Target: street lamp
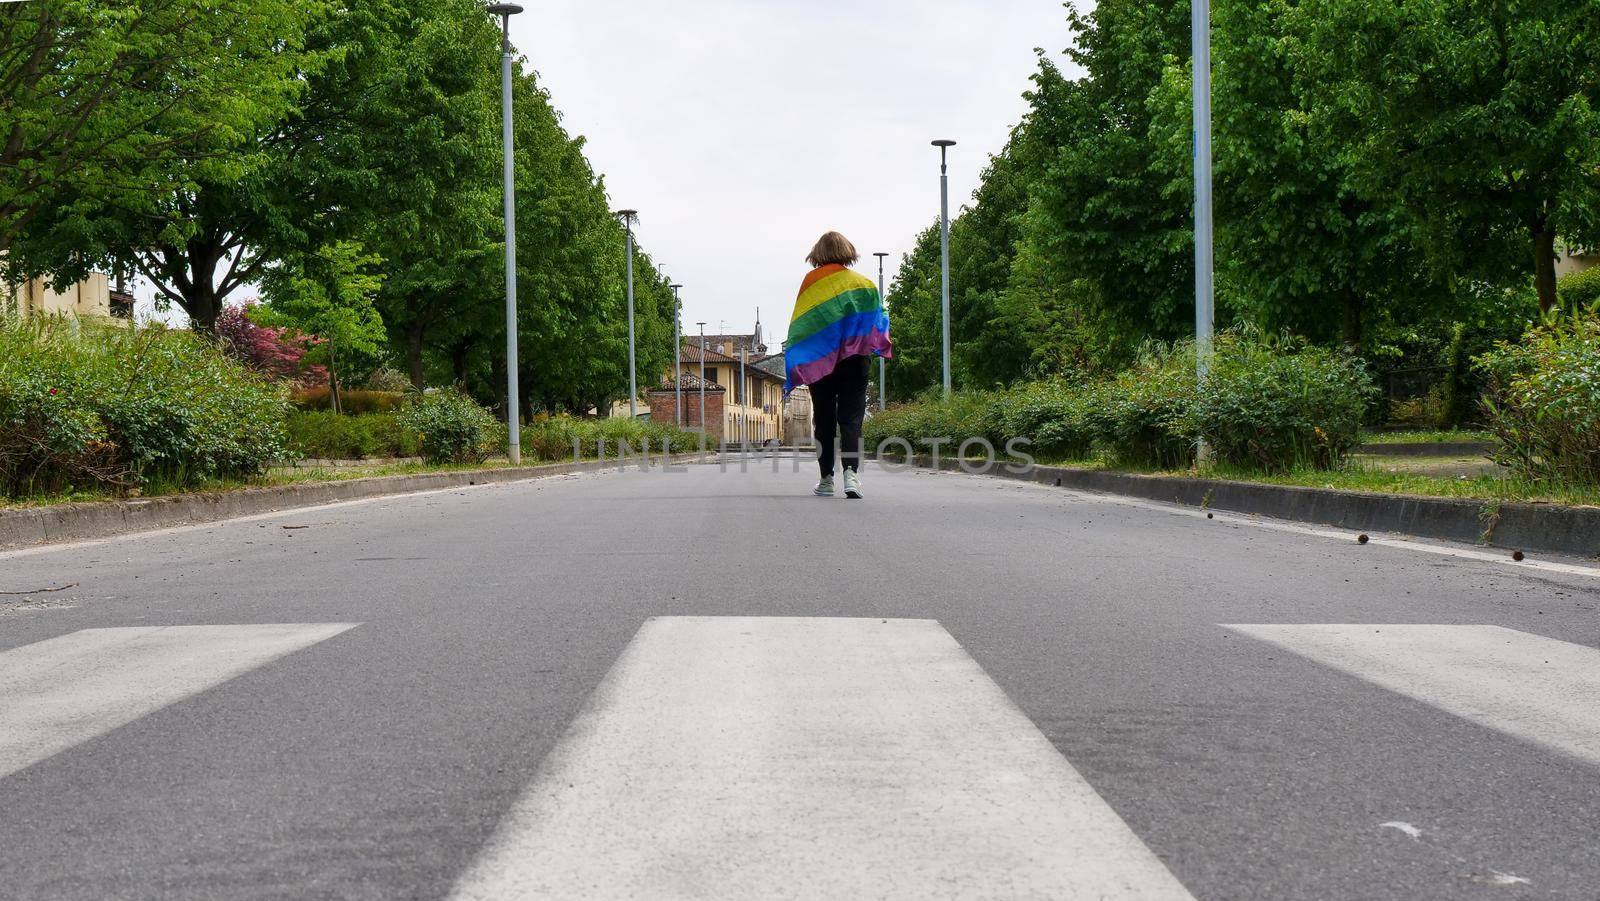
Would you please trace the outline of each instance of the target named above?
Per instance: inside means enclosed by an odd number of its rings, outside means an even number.
[[[629,379],[629,406],[631,419],[637,419],[637,394],[635,364],[634,282],[633,271],[633,245],[632,224],[638,219],[636,210],[626,209],[617,212],[626,230],[626,267],[627,295],[628,349]]]
[[[951,374],[950,314],[948,183],[946,159],[947,149],[957,143],[953,140],[939,139],[931,143],[940,149],[941,161],[940,187],[941,193],[941,248],[942,380],[943,395],[948,399],[952,389]]]
[[[698,322],[700,337],[700,352],[699,391],[700,395],[699,402],[699,411],[701,442],[703,450],[706,438],[705,413],[705,356],[706,348],[704,327],[707,324],[703,321]]]
[[[683,421],[681,407],[681,377],[682,373],[681,358],[681,301],[679,293],[682,285],[674,283],[669,285],[673,292],[674,300],[674,329],[675,367],[673,378],[675,393],[675,425],[681,428]]]
[[[886,376],[885,359],[880,355],[878,359],[879,379],[880,411],[886,409]],[[877,252],[872,255],[878,258],[879,270],[878,286],[880,293],[880,299],[886,309],[886,296],[884,292],[884,262],[888,254],[884,252]]]
[[[520,465],[520,404],[518,378],[518,323],[516,297],[516,261],[512,89],[513,55],[509,35],[509,17],[523,11],[523,7],[514,3],[495,3],[486,7],[489,13],[501,18],[503,42],[501,64],[502,91],[503,175],[505,248],[505,302],[507,337],[506,342],[508,457],[510,465]]]
[[[1214,318],[1214,267],[1213,244],[1211,80],[1210,45],[1210,0],[1193,0],[1191,7],[1191,29],[1193,69],[1192,86],[1194,144],[1195,309],[1197,381],[1204,381],[1208,372],[1213,340]],[[1203,441],[1197,446],[1197,459],[1202,463],[1208,455]]]

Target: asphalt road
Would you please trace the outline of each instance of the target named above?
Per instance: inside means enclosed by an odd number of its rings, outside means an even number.
[[[1600,898],[1600,572],[1579,561],[1541,570],[1447,546],[1413,547],[983,477],[867,471],[865,501],[810,497],[812,472],[781,468],[598,473],[375,500],[71,546],[0,554],[0,591],[74,585],[55,593],[0,596],[0,896],[8,899],[598,897],[1091,897],[1239,899]]]

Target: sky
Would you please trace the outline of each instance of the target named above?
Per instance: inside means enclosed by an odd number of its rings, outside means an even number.
[[[1022,114],[1038,47],[1059,60],[1070,38],[1060,0],[532,0],[521,0],[527,11],[511,19],[514,48],[541,77],[570,134],[583,136],[593,168],[604,176],[613,207],[638,209],[640,243],[682,288],[686,336],[705,320],[707,334],[751,331],[759,308],[770,347],[780,346],[810,246],[827,229],[843,231],[864,255],[859,270],[876,275],[875,251],[887,252],[888,281],[920,230],[937,220],[939,197],[937,137],[958,141],[949,153],[951,216],[969,199],[990,154],[999,151]],[[138,285],[141,314],[152,315],[153,287]],[[183,320],[175,307],[160,318]]]
[[[773,349],[780,345],[810,247],[825,230],[839,229],[865,257],[858,269],[876,276],[875,251],[886,251],[889,280],[919,231],[938,219],[938,150],[929,144],[936,137],[957,140],[949,155],[951,212],[969,199],[989,155],[1000,150],[1022,113],[1039,46],[1058,59],[1070,40],[1061,0],[525,0],[526,12],[512,18],[511,41],[541,78],[570,133],[586,137],[588,159],[605,178],[613,207],[638,209],[640,243],[682,288],[686,335],[705,320],[707,333],[751,331],[758,306]]]

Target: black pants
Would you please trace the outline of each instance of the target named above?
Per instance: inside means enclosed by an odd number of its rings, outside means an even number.
[[[840,360],[833,372],[810,386],[820,470],[823,477],[833,476],[835,466],[835,435],[836,431],[845,469],[855,471],[859,468],[862,426],[867,400],[870,359],[867,355],[857,355]]]

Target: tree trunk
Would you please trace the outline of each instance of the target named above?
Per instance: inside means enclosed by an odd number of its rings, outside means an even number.
[[[453,347],[451,353],[451,359],[454,378],[457,385],[461,387],[465,386],[467,375],[468,355],[471,345],[464,340]]]
[[[1344,343],[1351,349],[1358,349],[1361,342],[1363,330],[1363,298],[1354,290],[1346,289],[1343,294],[1343,318],[1342,335]]]
[[[419,391],[424,388],[423,347],[423,341],[425,333],[425,327],[423,319],[419,317],[411,322],[407,329],[407,361],[409,377],[412,387]]]
[[[328,368],[330,396],[330,409],[336,414],[342,413],[342,405],[340,395],[340,389],[336,369],[336,357],[331,339],[329,345],[329,353]]]
[[[1531,227],[1533,242],[1535,269],[1535,282],[1541,313],[1548,313],[1557,304],[1557,293],[1555,268],[1554,231],[1550,229],[1547,222],[1539,221]]]

